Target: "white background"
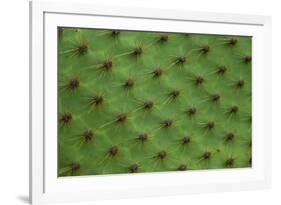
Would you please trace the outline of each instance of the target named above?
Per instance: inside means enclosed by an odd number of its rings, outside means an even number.
[[[29,124],[28,119],[28,97],[29,93],[28,84],[29,81],[28,76],[28,28],[29,24],[28,15],[28,0],[8,0],[1,2],[0,7],[0,95],[0,204],[9,205],[26,204],[28,199],[28,128]],[[83,203],[83,204],[110,205],[108,204],[120,205],[159,204],[163,205],[170,204],[194,204],[198,205],[202,204],[212,205],[229,204],[268,204],[273,205],[281,203],[280,195],[281,191],[281,135],[279,129],[281,129],[281,121],[279,116],[281,115],[281,99],[280,95],[281,81],[281,51],[281,15],[279,1],[269,0],[233,0],[229,1],[225,0],[172,0],[168,1],[160,0],[102,0],[80,0],[80,2],[90,2],[108,5],[173,9],[181,9],[203,11],[225,12],[251,14],[271,15],[273,19],[273,81],[272,85],[273,89],[273,188],[270,190],[264,190],[235,193],[227,193],[196,195],[156,198],[132,199],[113,201],[107,201]]]

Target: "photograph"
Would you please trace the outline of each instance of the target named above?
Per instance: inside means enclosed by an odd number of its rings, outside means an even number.
[[[251,167],[251,117],[251,86],[252,36],[237,36],[183,33],[163,33],[147,31],[132,31],[58,27],[58,140],[59,176],[75,176],[168,171],[179,171]]]

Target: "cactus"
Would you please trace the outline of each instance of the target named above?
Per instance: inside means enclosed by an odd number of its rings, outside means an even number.
[[[59,27],[58,32],[58,154],[59,176],[74,176],[131,173],[238,168],[251,167],[251,52],[251,37],[241,36],[229,36],[202,34],[167,33],[132,31],[125,31],[73,28],[67,28]]]

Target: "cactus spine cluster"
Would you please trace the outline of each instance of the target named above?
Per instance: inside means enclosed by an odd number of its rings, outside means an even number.
[[[59,176],[72,176],[151,172],[237,168],[251,167],[251,42],[251,37],[198,34],[106,30],[74,28],[60,28],[58,30],[58,78],[59,82],[58,93],[58,136]]]

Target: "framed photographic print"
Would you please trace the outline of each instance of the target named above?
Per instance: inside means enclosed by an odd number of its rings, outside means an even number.
[[[121,198],[244,190],[270,187],[271,105],[270,75],[271,71],[271,50],[270,17],[151,9],[121,8],[69,3],[31,2],[30,7],[30,83],[31,96],[30,134],[30,193],[31,203],[35,204]]]

